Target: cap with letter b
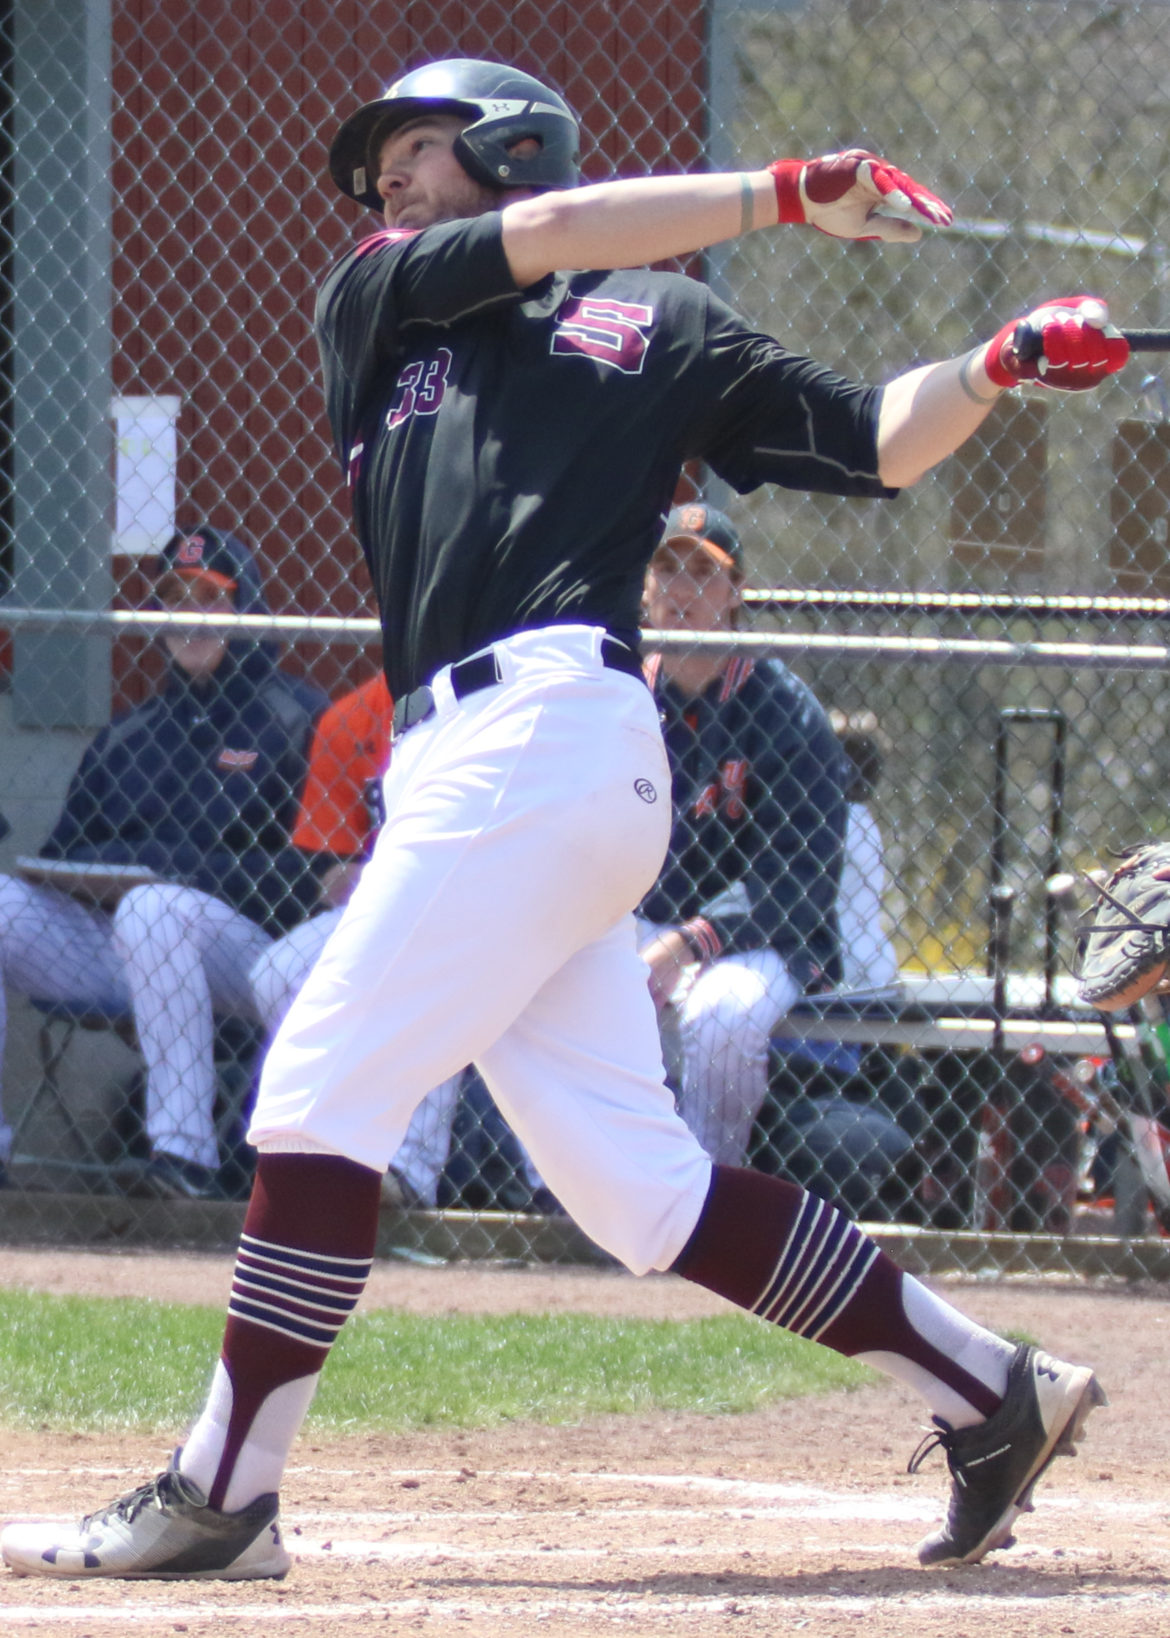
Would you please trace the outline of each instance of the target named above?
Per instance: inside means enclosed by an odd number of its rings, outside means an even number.
[[[704,502],[691,502],[675,508],[669,513],[661,543],[665,545],[677,541],[699,546],[722,567],[742,571],[742,548],[737,531],[726,514]]]

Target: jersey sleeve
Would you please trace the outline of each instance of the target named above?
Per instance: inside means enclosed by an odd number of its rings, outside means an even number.
[[[522,300],[525,293],[517,288],[504,254],[500,213],[493,211],[476,218],[442,224],[423,230],[384,230],[357,244],[328,274],[317,297],[316,324],[326,381],[340,376],[355,399],[361,401],[365,388],[399,353],[401,333],[412,325],[445,327],[486,308]]]
[[[783,347],[776,339],[753,330],[730,308],[709,294],[704,362],[710,385],[698,414],[696,432],[701,446],[694,451],[741,494],[767,482],[790,488],[848,496],[889,497],[898,492],[882,484],[878,475],[877,425],[882,389],[858,383]]]

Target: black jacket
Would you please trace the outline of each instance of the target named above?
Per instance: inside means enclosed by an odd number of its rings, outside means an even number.
[[[309,861],[287,841],[305,776],[310,729],[327,701],[316,690],[280,672],[266,646],[232,644],[218,670],[200,688],[179,668],[171,666],[161,693],[115,720],[89,746],[71,783],[63,810],[41,852],[44,857],[142,864],[168,880],[188,884],[223,899],[271,932],[285,931],[317,905],[317,883]]]
[[[839,938],[835,907],[844,844],[846,760],[826,713],[808,687],[779,662],[733,658],[700,698],[688,698],[663,679],[657,656],[648,668],[660,711],[672,773],[674,820],[667,860],[657,883],[642,903],[638,914],[658,924],[677,924],[701,915],[711,924],[727,952],[772,946],[782,955],[796,979],[807,987],[840,982]]]

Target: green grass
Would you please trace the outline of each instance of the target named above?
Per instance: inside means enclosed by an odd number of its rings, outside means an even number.
[[[485,1427],[519,1419],[562,1425],[594,1414],[691,1411],[717,1414],[749,1411],[775,1400],[855,1387],[872,1378],[865,1368],[747,1317],[731,1316],[688,1321],[611,1320],[584,1315],[420,1316],[380,1310],[349,1322],[333,1350],[308,1422],[321,1431],[399,1431],[426,1426]],[[198,1410],[219,1346],[223,1321],[221,1309],[0,1291],[0,1424],[68,1431],[115,1429],[175,1430]]]

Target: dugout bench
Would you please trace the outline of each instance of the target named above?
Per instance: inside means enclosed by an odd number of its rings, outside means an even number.
[[[932,977],[908,973],[887,990],[842,992],[803,998],[779,1024],[772,1038],[781,1054],[804,1042],[825,1050],[852,1048],[857,1066],[852,1083],[888,1106],[899,1121],[911,1110],[918,1166],[897,1219],[938,1229],[1070,1233],[1083,1159],[1083,1123],[1069,1075],[1077,1059],[1109,1057],[1109,1048],[1099,1014],[1077,1002],[1073,982],[1059,977],[1054,985],[1037,974],[1009,974],[999,1009],[993,979],[974,972]],[[1117,1026],[1123,1040],[1131,1033],[1128,1025]]]

